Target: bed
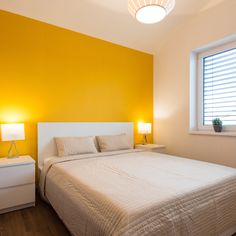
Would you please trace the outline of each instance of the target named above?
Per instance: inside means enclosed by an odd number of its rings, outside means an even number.
[[[101,132],[105,134],[127,133],[133,143],[133,123],[85,123],[66,124],[62,123],[46,123],[38,125],[39,159],[41,170],[40,186],[42,197],[50,203],[73,235],[86,235],[90,236],[103,235],[159,235],[163,236],[184,235],[208,236],[213,235],[229,236],[236,232],[236,169],[227,167],[158,153],[130,149],[126,150],[101,153],[77,155],[59,158],[55,156],[55,148],[52,141],[53,137],[60,135],[95,135]],[[82,131],[82,126],[87,128]]]

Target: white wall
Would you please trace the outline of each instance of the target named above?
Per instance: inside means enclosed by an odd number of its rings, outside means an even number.
[[[236,167],[236,137],[227,137],[195,135],[189,134],[189,66],[190,51],[230,35],[236,34],[236,0],[227,0],[226,3],[201,13],[173,31],[169,34],[163,47],[155,56],[154,100],[154,140],[156,143],[165,144],[169,153],[196,159],[218,163]]]

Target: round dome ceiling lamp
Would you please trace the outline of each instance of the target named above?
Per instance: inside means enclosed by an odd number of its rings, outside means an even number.
[[[139,22],[147,24],[151,24],[156,23],[164,19],[173,9],[175,5],[175,0],[128,0],[128,7],[129,11]]]

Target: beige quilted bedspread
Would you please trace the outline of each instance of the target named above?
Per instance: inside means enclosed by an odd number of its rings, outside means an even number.
[[[61,158],[53,158],[45,164],[41,176],[41,187],[42,195],[46,197],[73,235],[87,236],[106,235],[129,235],[194,236],[230,235],[236,226],[236,169],[213,164],[151,152],[129,151],[118,152],[94,154]]]

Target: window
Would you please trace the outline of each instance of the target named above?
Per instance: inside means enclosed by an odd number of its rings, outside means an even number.
[[[203,114],[203,125],[212,125],[211,120],[217,117],[222,119],[225,125],[236,125],[236,47],[219,53],[204,57],[202,62],[203,64]]]
[[[236,43],[232,43],[230,44],[215,48],[211,50],[205,51],[198,54],[198,73],[197,77],[198,83],[198,94],[197,92],[198,100],[198,129],[202,130],[211,129],[212,127],[212,121],[214,118],[218,118],[222,119],[226,131],[236,130]]]

